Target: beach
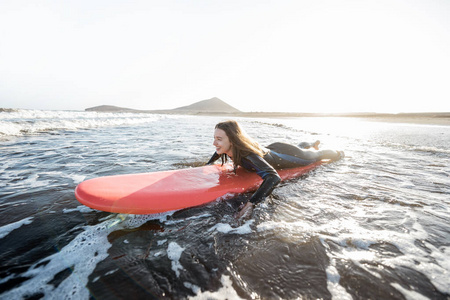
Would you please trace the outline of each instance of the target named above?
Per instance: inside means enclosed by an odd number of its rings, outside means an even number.
[[[421,113],[413,114],[312,114],[290,113],[243,113],[239,114],[233,114],[229,116],[234,117],[266,118],[349,118],[360,119],[369,121],[380,122],[402,123],[413,124],[419,124],[442,125],[450,126],[450,113],[439,113],[419,114]]]
[[[450,114],[444,113],[446,114],[426,115],[428,114],[420,115],[421,114],[408,116],[402,115],[398,116],[394,115],[388,116],[376,116],[376,115],[364,117],[365,120],[380,122],[404,123],[411,124],[420,124],[427,125],[425,124],[434,125],[441,125],[450,126]]]
[[[180,115],[203,116],[219,116],[231,118],[269,118],[273,119],[282,118],[341,118],[360,119],[369,121],[382,122],[417,124],[444,125],[450,125],[450,112],[446,113],[441,112],[437,113],[401,113],[397,114],[387,113],[299,113],[295,112],[291,113],[283,112],[210,112],[190,110],[186,111],[169,110],[149,111],[138,111],[134,110],[133,113],[171,115],[175,116]],[[129,109],[114,111],[126,113]],[[110,111],[98,110],[98,112],[114,112]]]

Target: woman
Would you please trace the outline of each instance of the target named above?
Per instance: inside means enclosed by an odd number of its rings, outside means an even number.
[[[213,145],[216,147],[216,151],[207,164],[212,164],[221,157],[222,159],[222,164],[226,162],[228,157],[232,159],[235,170],[239,165],[250,171],[255,171],[263,180],[262,184],[251,197],[247,204],[242,208],[238,214],[238,218],[251,215],[253,206],[264,200],[281,180],[275,169],[291,168],[310,164],[323,159],[328,159],[337,160],[343,157],[343,152],[339,152],[331,150],[307,150],[291,145],[283,143],[274,143],[270,145],[266,149],[262,147],[256,142],[245,134],[236,121],[231,120],[223,122],[217,124],[215,128]],[[319,140],[312,144],[302,144],[306,149],[311,147],[318,149]]]

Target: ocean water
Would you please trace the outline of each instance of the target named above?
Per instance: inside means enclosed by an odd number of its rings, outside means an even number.
[[[266,201],[255,210],[252,219],[238,221],[234,217],[240,203],[250,196],[243,194],[227,200],[219,199],[207,205],[159,215],[124,215],[95,211],[78,203],[74,196],[75,186],[86,179],[108,175],[157,171],[198,166],[207,161],[214,151],[212,139],[214,125],[227,117],[180,116],[113,113],[20,110],[0,113],[0,299],[304,299],[450,299],[450,126],[438,126],[373,122],[357,119],[335,118],[238,119],[247,132],[263,145],[275,142],[321,141],[321,147],[346,151],[345,159],[321,167],[298,179],[281,184]]]

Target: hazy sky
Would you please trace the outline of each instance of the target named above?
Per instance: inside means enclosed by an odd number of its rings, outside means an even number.
[[[0,107],[36,109],[62,109],[79,110],[98,105],[107,104],[142,109],[174,108],[216,96],[243,111],[279,111],[324,112],[361,111],[392,112],[450,111],[450,0],[272,0],[191,0],[132,1],[110,0],[56,0],[42,1],[0,0]]]

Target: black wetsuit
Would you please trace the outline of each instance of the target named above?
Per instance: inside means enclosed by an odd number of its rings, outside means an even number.
[[[278,174],[272,166],[263,158],[256,154],[252,153],[242,158],[241,162],[241,166],[250,171],[254,171],[264,180],[258,189],[252,196],[249,201],[256,204],[264,200],[271,193],[274,188],[281,180]],[[207,164],[211,164],[221,157],[221,156],[215,153],[211,158]]]
[[[261,202],[271,193],[274,188],[281,180],[278,174],[275,170],[278,169],[290,168],[308,165],[322,159],[328,158],[332,159],[336,158],[336,152],[327,150],[319,151],[313,151],[303,150],[298,147],[284,143],[273,143],[266,148],[269,149],[263,158],[256,154],[252,153],[242,158],[241,162],[241,166],[250,171],[256,172],[263,180],[263,182],[255,193],[254,193],[249,201],[255,204]],[[221,157],[215,152],[207,164],[211,164]]]

